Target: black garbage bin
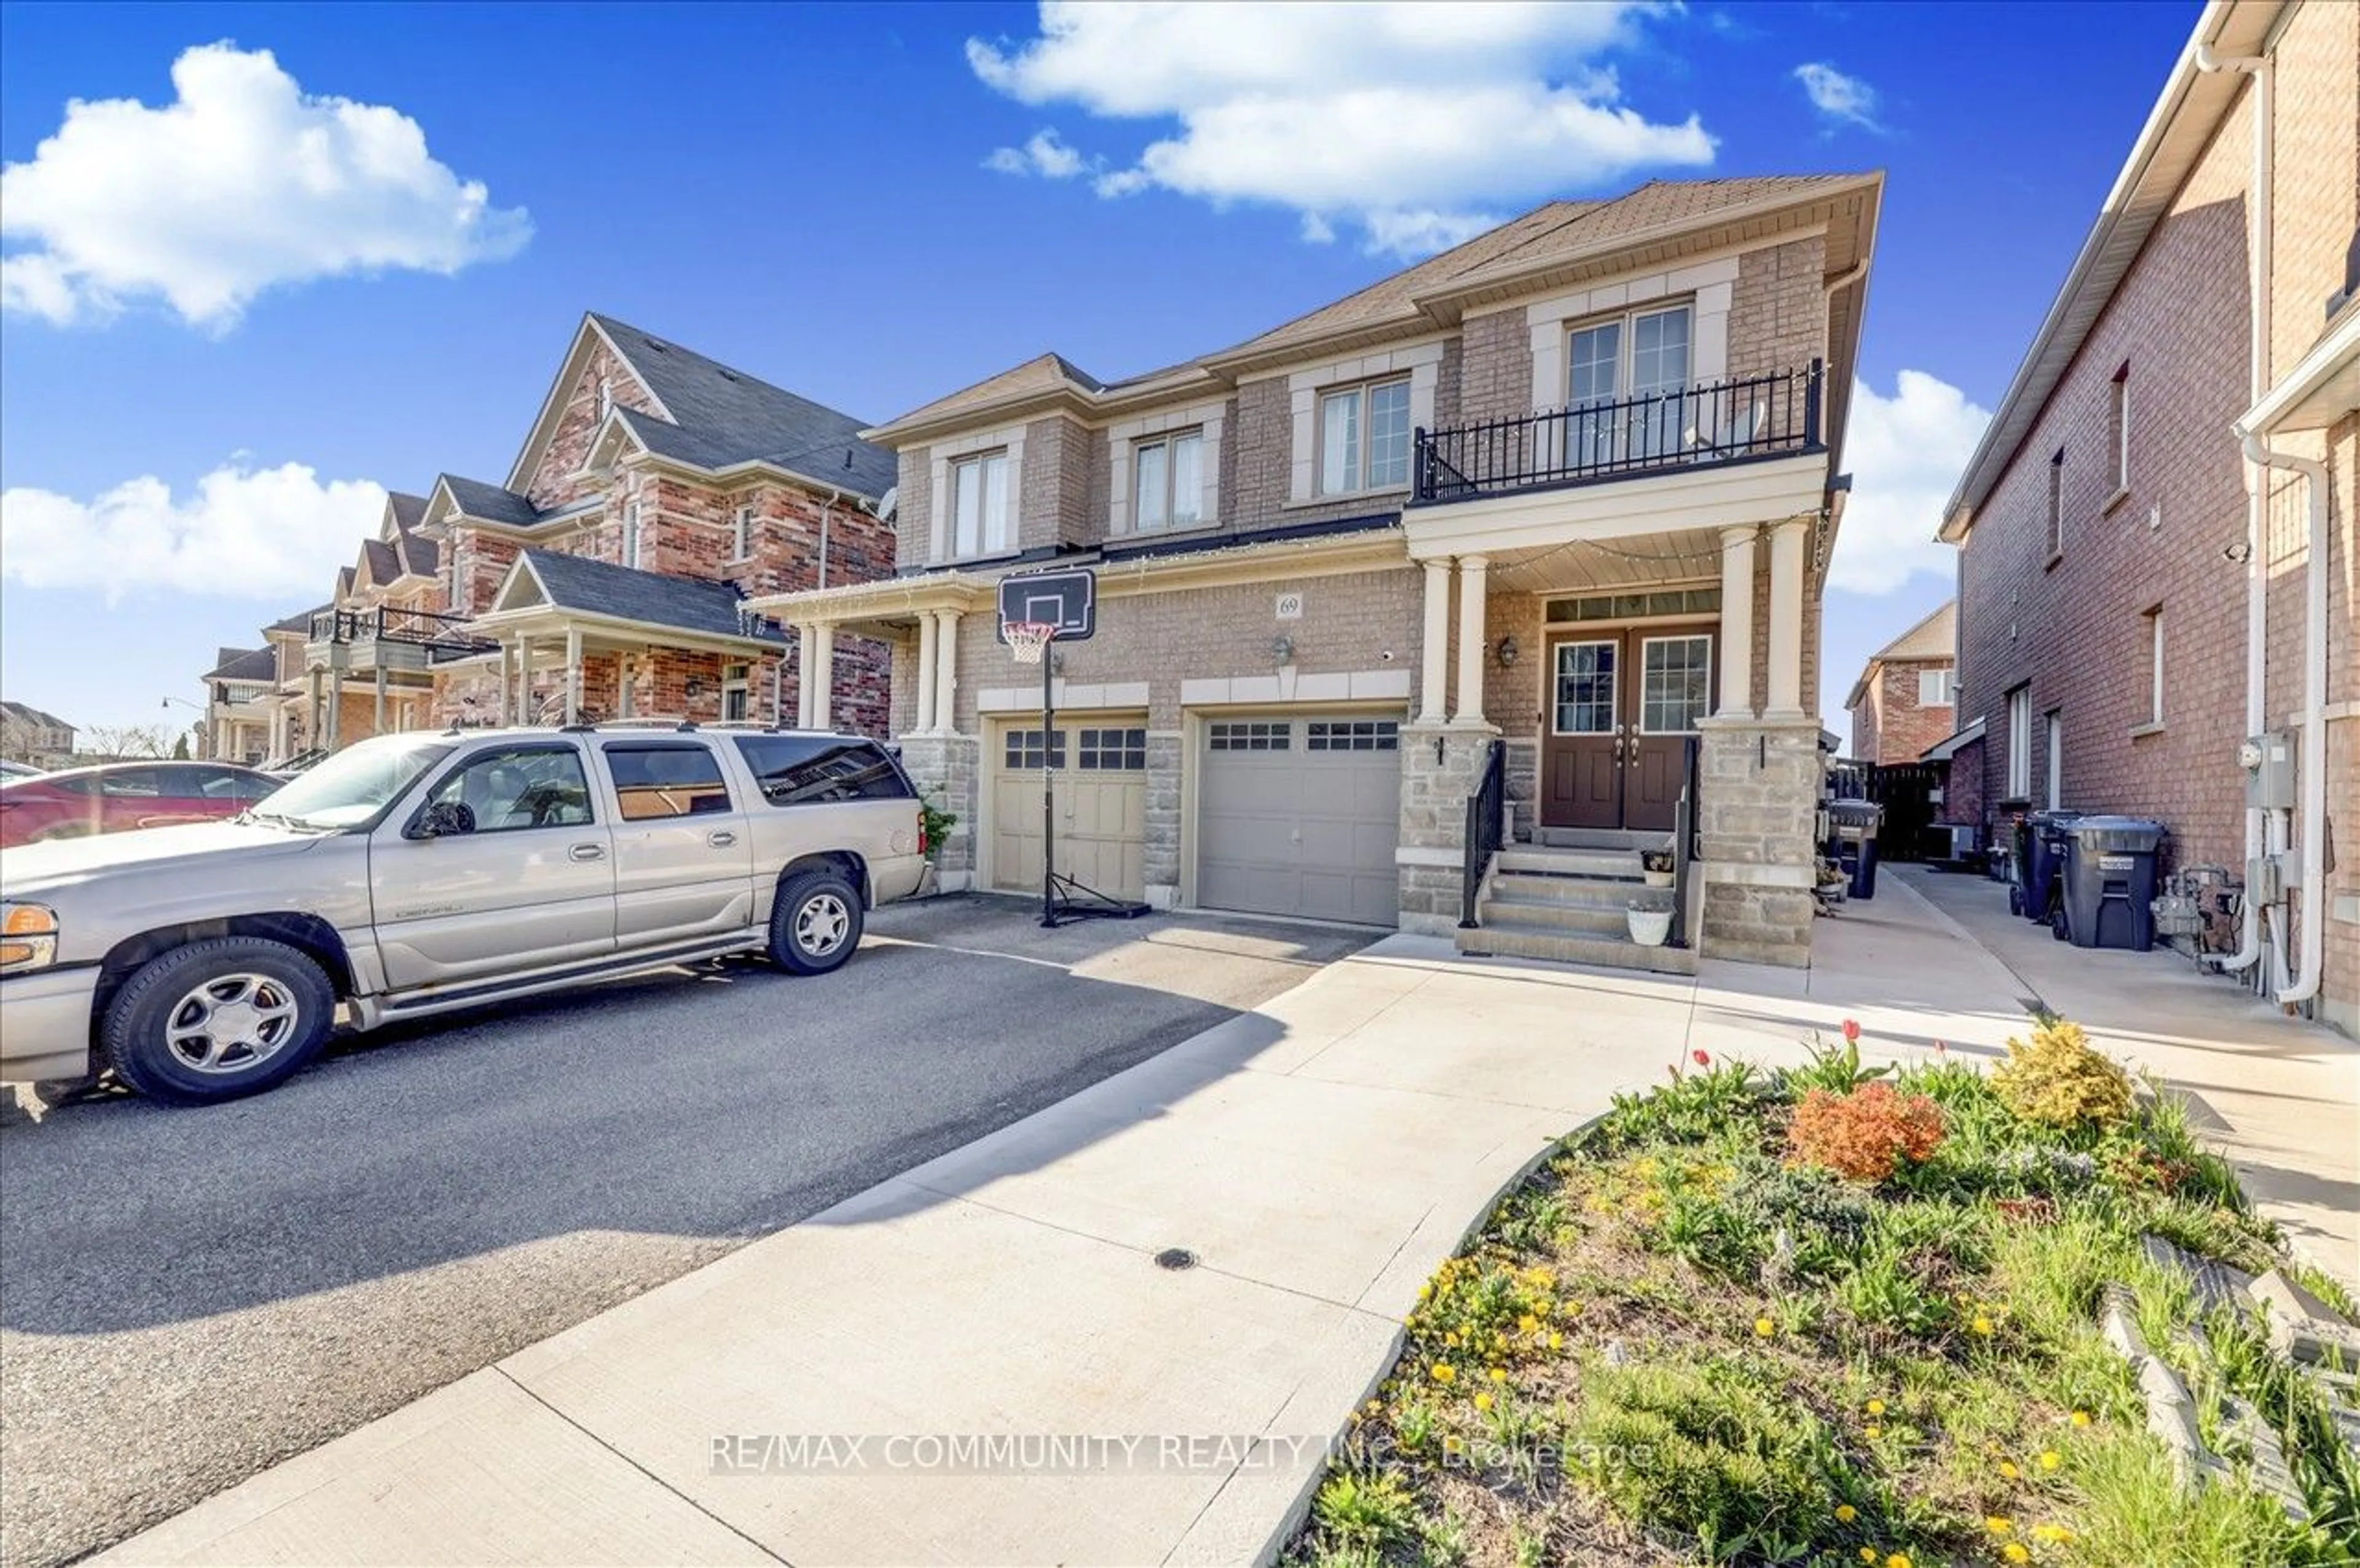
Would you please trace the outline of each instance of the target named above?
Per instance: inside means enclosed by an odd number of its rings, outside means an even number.
[[[2152,902],[2157,894],[2159,849],[2166,832],[2162,824],[2144,819],[2103,815],[2082,817],[2066,825],[2067,853],[2060,871],[2065,933],[2076,946],[2145,952],[2151,946],[2153,932]]]
[[[1878,835],[1885,808],[1876,802],[1860,798],[1831,800],[1827,806],[1833,858],[1850,876],[1848,897],[1868,900],[1874,896]]]
[[[2026,852],[2024,866],[2024,919],[2046,923],[2058,898],[2057,877],[2065,868],[2066,831],[2081,819],[2080,811],[2036,811],[2025,819]]]

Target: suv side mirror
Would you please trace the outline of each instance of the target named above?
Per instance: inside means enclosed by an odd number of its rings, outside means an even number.
[[[442,836],[469,834],[475,831],[475,818],[471,807],[461,801],[437,801],[427,806],[404,836],[415,840],[428,840]]]

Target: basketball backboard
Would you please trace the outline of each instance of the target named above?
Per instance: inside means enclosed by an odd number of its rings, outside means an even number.
[[[1013,622],[1038,622],[1055,626],[1054,642],[1065,643],[1089,639],[1095,633],[1095,575],[1088,568],[1071,568],[1009,576],[999,583],[999,626]]]

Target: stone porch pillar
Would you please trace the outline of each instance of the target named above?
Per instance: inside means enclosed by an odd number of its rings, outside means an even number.
[[[1811,518],[1788,518],[1771,526],[1770,621],[1768,645],[1767,701],[1763,716],[1765,722],[1793,722],[1804,718],[1802,676],[1804,550],[1811,526]]]
[[[1459,561],[1460,594],[1455,724],[1464,727],[1484,726],[1482,687],[1486,638],[1485,635],[1487,558],[1470,555]]]
[[[1720,652],[1721,664],[1717,714],[1727,719],[1750,718],[1754,713],[1752,697],[1753,617],[1757,524],[1725,528],[1721,533],[1722,558]]]
[[[915,733],[931,734],[937,728],[938,624],[932,612],[920,614],[918,645],[916,656],[917,691],[915,711],[912,728]]]
[[[936,648],[937,667],[934,681],[936,720],[936,734],[950,735],[956,733],[956,700],[957,646],[956,630],[961,615],[956,610],[941,610],[934,613],[937,623]]]
[[[1448,559],[1429,559],[1424,562],[1424,618],[1422,633],[1420,701],[1415,724],[1422,725],[1438,725],[1446,722],[1448,654],[1451,563]]]

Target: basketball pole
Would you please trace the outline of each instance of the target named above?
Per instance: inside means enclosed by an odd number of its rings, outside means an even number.
[[[1054,633],[1043,648],[1041,662],[1043,670],[1042,713],[1043,826],[1043,879],[1041,926],[1053,929],[1056,923],[1054,910]]]

